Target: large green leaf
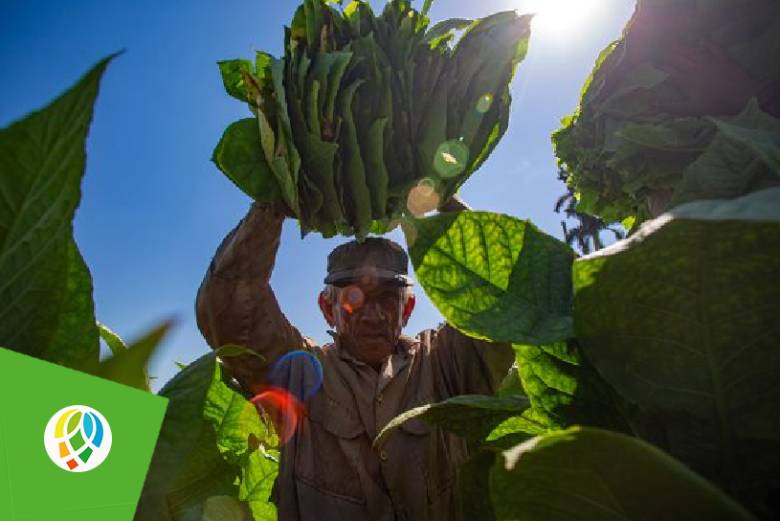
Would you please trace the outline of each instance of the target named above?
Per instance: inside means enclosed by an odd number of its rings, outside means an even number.
[[[216,445],[225,460],[240,467],[240,477],[238,498],[248,503],[256,521],[276,520],[275,506],[269,502],[271,492],[278,470],[278,441],[272,428],[262,421],[254,405],[243,396],[229,387],[222,381],[220,368],[218,366],[214,378],[208,390],[203,408],[203,416],[213,427],[216,434]]]
[[[257,201],[273,202],[281,199],[279,186],[273,172],[269,166],[261,146],[260,132],[257,118],[247,118],[232,123],[225,131],[212,156],[212,160],[221,171],[238,187],[245,193]]]
[[[538,346],[514,344],[518,369],[523,388],[533,408],[533,415],[526,418],[542,424],[548,430],[563,428],[578,424],[602,427],[623,431],[630,431],[617,406],[617,398],[611,389],[583,356],[576,342],[570,341]]]
[[[484,448],[495,449],[507,449],[535,435],[542,434],[551,431],[547,417],[540,417],[536,409],[528,408],[519,415],[510,417],[497,424],[480,445]]]
[[[780,284],[780,187],[729,201],[701,201],[684,205],[645,225],[631,238],[574,263],[576,335],[585,353],[605,379],[627,400],[637,405],[637,415],[631,419],[636,430],[739,497],[757,512],[762,512],[762,504],[780,489],[780,386],[776,385],[780,368]]]
[[[776,184],[780,173],[780,121],[760,109],[757,102],[753,98],[740,114],[731,118],[712,118],[718,130],[709,147],[692,163],[684,170],[682,182],[678,185],[673,201],[674,205],[701,199],[733,198],[742,195],[768,181]]]
[[[453,131],[452,125],[459,125],[459,137],[463,137],[471,150],[471,157],[475,158],[484,145],[485,139],[495,124],[497,109],[487,102],[487,107],[481,107],[480,101],[487,96],[491,99],[498,98],[507,90],[519,62],[523,60],[527,52],[530,33],[531,15],[519,16],[514,12],[495,14],[477,21],[467,31],[456,47],[451,65],[455,67],[453,78],[457,82],[449,99],[451,116],[459,110],[464,113],[458,122],[455,117],[448,121],[448,129]],[[463,107],[471,109],[463,111]]]
[[[74,368],[83,368],[98,360],[99,342],[93,307],[91,276],[72,238],[72,221],[80,199],[80,187],[86,161],[85,144],[101,77],[113,55],[99,62],[74,86],[46,107],[0,131],[0,344],[17,351]]]
[[[342,175],[341,179],[344,187],[344,195],[345,209],[358,239],[362,240],[368,233],[371,223],[371,197],[366,180],[365,164],[361,155],[359,144],[359,138],[353,115],[352,102],[357,89],[362,85],[363,81],[359,80],[345,88],[340,104],[342,120],[342,139],[341,148],[343,152]]]
[[[203,506],[201,521],[252,521],[252,515],[247,504],[232,496],[226,495],[217,495],[207,498]]]
[[[571,270],[574,254],[565,244],[545,234],[529,222],[504,215],[485,212],[445,213],[411,222],[412,227],[406,227],[410,256],[421,284],[430,298],[449,323],[470,336],[502,342],[541,344],[564,340],[572,336],[571,300]]]
[[[436,48],[442,38],[446,38],[451,35],[454,31],[463,30],[473,23],[474,20],[457,18],[453,18],[444,20],[435,24],[426,31],[423,41],[429,44],[431,48]]]
[[[239,59],[229,60],[219,61],[218,64],[222,77],[224,88],[228,94],[235,98],[248,103],[254,103],[255,101],[249,94],[247,83],[247,77],[254,73],[254,64],[249,60]]]
[[[269,500],[278,472],[278,453],[274,451],[268,451],[262,447],[249,454],[246,463],[242,466],[241,479],[239,487],[239,499],[248,503],[255,521],[277,521],[276,508]]]
[[[478,395],[459,395],[437,403],[428,404],[409,410],[397,416],[384,427],[375,440],[375,445],[383,444],[396,428],[408,421],[417,421],[422,420],[442,427],[471,441],[480,441],[486,437],[494,427],[509,417],[518,415],[528,408],[529,404],[527,398],[520,396],[497,397]]]
[[[270,69],[273,86],[277,129],[275,133],[276,137],[276,147],[271,157],[265,157],[276,177],[283,199],[289,207],[297,216],[300,212],[297,188],[300,164],[300,156],[294,144],[291,124],[288,111],[284,82],[285,59],[272,59]],[[264,135],[268,133],[263,130],[266,126],[261,121],[261,130]]]
[[[275,452],[268,446],[276,441],[260,420],[251,403],[223,382],[223,375],[215,354],[211,352],[190,364],[162,388],[160,394],[169,398],[169,404],[144,487],[135,519],[139,521],[201,521],[209,499],[215,496],[229,496],[247,502],[257,521],[275,519],[274,506],[267,503],[277,464],[264,456]],[[263,457],[262,461],[257,455],[261,450]]]
[[[367,136],[360,140],[362,154],[367,173],[366,182],[370,192],[372,211],[372,217],[378,219],[384,218],[386,213],[389,177],[384,160],[384,136],[387,118],[379,118],[371,125]]]
[[[750,521],[752,516],[724,493],[677,461],[651,445],[635,438],[595,428],[573,428],[536,437],[506,452],[496,462],[490,475],[490,490],[498,520],[566,521],[677,521],[701,520],[714,521]]]
[[[237,496],[238,492],[235,481],[239,473],[238,466],[226,463],[217,448],[215,430],[202,416],[206,396],[215,374],[215,355],[209,354],[190,364],[163,387],[159,394],[168,398],[169,402],[136,513],[135,521],[200,521],[205,501],[211,496],[225,495]]]
[[[722,120],[715,120],[718,129],[726,138],[741,144],[747,148],[767,166],[775,176],[780,176],[780,120],[770,117],[761,111],[761,117],[763,125],[756,125],[748,127]],[[754,100],[749,106],[752,110],[760,112]]]
[[[94,319],[93,287],[91,275],[74,239],[69,237],[66,241],[66,270],[63,281],[62,294],[53,297],[55,301],[58,297],[62,300],[58,311],[48,307],[54,302],[43,303],[44,308],[56,322],[50,325],[54,327],[50,336],[50,344],[35,356],[62,365],[80,369],[84,369],[96,361],[99,354],[99,336]],[[52,263],[47,269],[54,268],[57,264],[52,251]],[[38,327],[37,322],[40,318],[36,317],[29,327]],[[35,332],[27,330],[18,334],[26,336]],[[6,317],[2,317],[0,322],[4,321]],[[32,260],[31,265],[37,263]]]
[[[243,396],[227,386],[216,375],[208,390],[204,404],[202,414],[207,421],[212,424],[217,434],[217,446],[228,462],[237,463],[252,450],[248,444],[248,438],[251,433],[259,440],[264,440],[273,438],[273,432],[266,427],[261,420],[254,405]],[[216,374],[220,374],[219,369]]]
[[[471,455],[469,459],[460,467],[460,495],[462,499],[462,513],[463,519],[471,521],[495,521],[495,516],[489,490],[489,478],[491,470],[498,455],[496,451],[481,450]]]

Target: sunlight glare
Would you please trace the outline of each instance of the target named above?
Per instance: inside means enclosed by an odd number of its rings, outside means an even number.
[[[577,39],[576,31],[580,30],[593,21],[600,15],[604,4],[604,0],[529,0],[518,6],[520,12],[537,13],[532,22],[532,34],[538,37],[561,39]]]

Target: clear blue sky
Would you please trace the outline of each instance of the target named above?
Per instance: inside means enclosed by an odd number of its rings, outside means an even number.
[[[247,210],[250,201],[211,164],[209,157],[225,126],[248,115],[247,108],[224,93],[215,61],[253,56],[256,49],[281,55],[284,24],[289,24],[298,1],[266,0],[133,2],[4,0],[0,5],[0,69],[5,77],[0,90],[0,126],[4,126],[49,102],[103,56],[121,49],[128,51],[112,63],[103,81],[88,144],[87,170],[83,183],[83,199],[75,220],[75,236],[93,275],[97,317],[130,341],[161,320],[173,316],[178,324],[149,367],[158,387],[176,372],[174,361],[190,362],[208,349],[195,324],[193,306],[196,290],[217,245]],[[512,86],[513,104],[509,129],[491,157],[461,190],[462,197],[474,207],[529,218],[548,233],[561,237],[560,217],[551,208],[564,189],[558,181],[549,137],[561,118],[575,108],[582,83],[601,48],[617,37],[634,8],[631,0],[436,0],[430,15],[434,22],[448,17],[481,17],[497,11],[517,8],[521,13],[556,5],[532,36],[529,55],[521,65]],[[314,233],[301,241],[296,222],[287,221],[272,284],[284,311],[304,334],[325,342],[326,326],[314,302],[322,284],[327,253],[345,239],[324,240]],[[418,307],[406,332],[413,333],[438,323],[442,318],[419,289]],[[384,2],[371,2],[378,10]]]

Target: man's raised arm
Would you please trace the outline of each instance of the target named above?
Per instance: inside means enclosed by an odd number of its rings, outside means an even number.
[[[277,358],[288,351],[305,348],[305,342],[299,331],[290,324],[280,309],[269,283],[279,245],[284,214],[273,206],[254,203],[244,218],[226,237],[218,249],[199,289],[196,301],[196,313],[198,326],[210,346],[215,349],[228,344],[244,346],[258,353],[261,357],[246,355],[225,358],[224,362],[241,385],[246,391],[255,392],[264,381],[266,368]]]

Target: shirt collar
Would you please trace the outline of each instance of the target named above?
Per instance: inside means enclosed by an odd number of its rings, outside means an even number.
[[[388,365],[392,368],[392,376],[398,373],[407,363],[416,348],[417,340],[409,336],[401,335],[396,345],[395,352],[390,356],[389,365],[386,360],[380,373],[383,373]],[[354,366],[366,366],[367,364],[357,359],[346,349],[341,344],[336,333],[332,331],[327,331],[334,339],[334,345],[340,358]]]

